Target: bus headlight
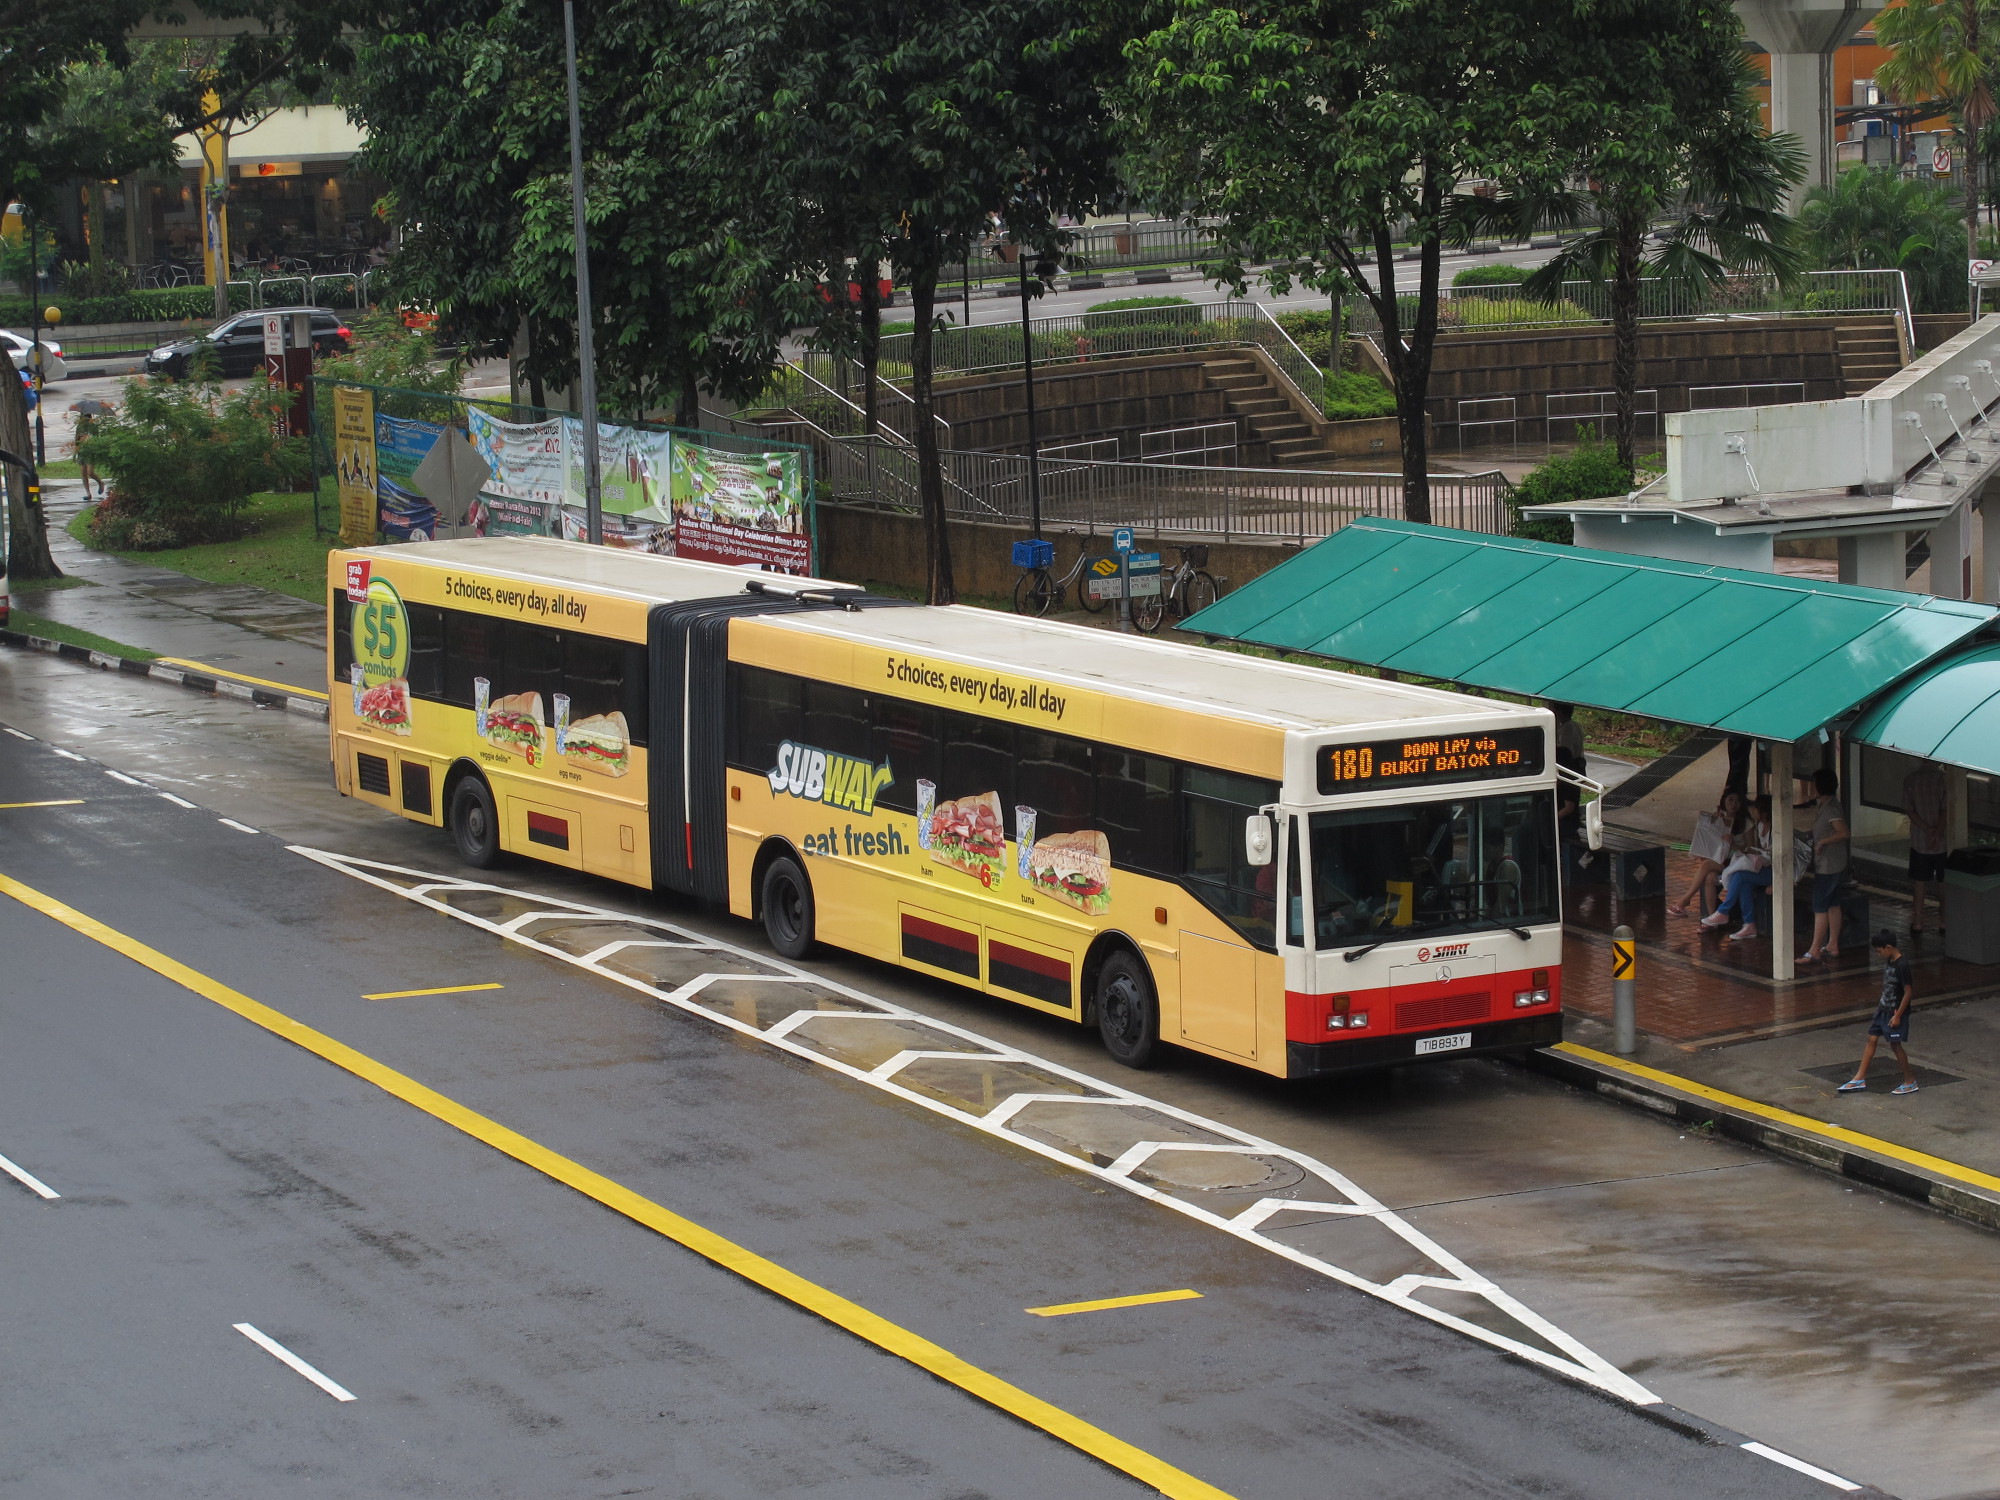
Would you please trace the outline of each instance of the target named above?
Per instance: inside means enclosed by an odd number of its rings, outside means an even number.
[[[1347,1016],[1335,1013],[1328,1016],[1326,1025],[1328,1030],[1335,1030],[1344,1029],[1347,1023]]]
[[[1369,1023],[1369,1013],[1365,1012],[1352,1013],[1348,1019],[1348,1025],[1350,1029],[1358,1029],[1367,1027]]]
[[[1549,1003],[1551,998],[1549,989],[1544,988],[1515,992],[1514,999],[1515,1008],[1531,1008]]]

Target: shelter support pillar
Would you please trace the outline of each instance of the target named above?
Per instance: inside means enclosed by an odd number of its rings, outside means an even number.
[[[1980,559],[1978,600],[1987,603],[2000,603],[2000,493],[1995,492],[1998,488],[1989,481],[1987,498],[1982,500],[1979,534]]]
[[[1953,599],[1970,599],[1973,592],[1972,563],[1972,504],[1970,498],[1929,531],[1931,594],[1937,597]]]
[[[1773,980],[1783,981],[1794,978],[1794,820],[1793,747],[1790,742],[1768,742],[1767,747],[1771,764],[1772,832],[1771,940]]]
[[[1838,537],[1840,582],[1875,588],[1901,590],[1906,584],[1905,560],[1907,545],[1901,531]]]

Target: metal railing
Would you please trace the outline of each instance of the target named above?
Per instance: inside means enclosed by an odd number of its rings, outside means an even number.
[[[369,287],[371,272],[362,271],[318,274],[282,274],[230,280],[227,285],[232,292],[243,288],[252,310],[266,307],[303,305],[360,310],[374,306],[375,298]]]
[[[1688,410],[1723,409],[1738,409],[1756,406],[1800,403],[1806,400],[1807,384],[1801,380],[1714,386],[1690,387],[1687,392]]]
[[[1239,425],[1232,421],[1141,432],[1138,438],[1139,462],[1157,464],[1234,464],[1240,444]],[[1097,455],[1076,455],[1080,457],[1093,457]]]
[[[1222,248],[1213,227],[1192,226],[1173,220],[1156,219],[1129,223],[1102,224],[1071,230],[1069,243],[1061,257],[1064,273],[1074,276],[1095,275],[1121,270],[1189,268],[1218,257]],[[968,261],[942,269],[939,290],[941,300],[965,285],[980,287],[1019,280],[1016,246],[1001,237],[987,237],[974,246]]]

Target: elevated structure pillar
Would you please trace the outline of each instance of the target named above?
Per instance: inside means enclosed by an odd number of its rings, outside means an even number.
[[[1832,83],[1832,55],[1885,7],[1881,0],[1738,0],[1735,8],[1750,38],[1769,53],[1771,80],[1771,129],[1796,135],[1806,152],[1807,173],[1787,207],[1793,211],[1809,187],[1831,184],[1834,168],[1835,105]]]

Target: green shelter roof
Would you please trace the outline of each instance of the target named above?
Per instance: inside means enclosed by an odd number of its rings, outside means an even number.
[[[1826,724],[1971,635],[2000,615],[1992,606],[1822,581],[1460,531],[1389,519],[1361,518],[1192,617],[1182,628],[1203,635],[1313,654],[1527,696],[1558,699],[1774,740],[1793,740]]]
[[[1986,642],[1959,650],[1934,663],[1892,690],[1866,711],[1849,732],[1850,737],[1867,744],[2000,775],[2000,643]]]

